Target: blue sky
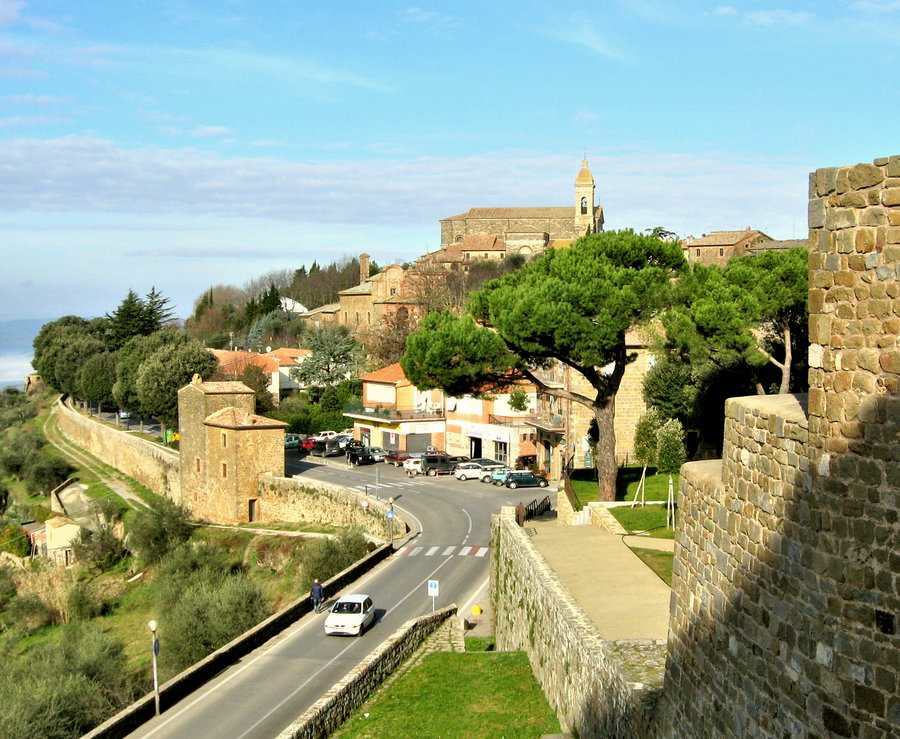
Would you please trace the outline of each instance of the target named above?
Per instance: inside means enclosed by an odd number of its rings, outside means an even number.
[[[241,283],[265,271],[368,251],[380,262],[408,259],[439,245],[438,218],[475,206],[568,204],[582,153],[590,159],[609,228],[663,225],[685,234],[751,225],[783,238],[805,234],[806,173],[815,167],[868,160],[900,150],[900,102],[896,74],[900,52],[900,0],[717,3],[628,0],[591,3],[574,12],[549,3],[400,3],[225,2],[0,0],[0,251],[10,273],[0,286],[0,319],[106,312],[130,286],[143,292],[155,284],[174,298],[183,316],[204,286],[218,282]]]

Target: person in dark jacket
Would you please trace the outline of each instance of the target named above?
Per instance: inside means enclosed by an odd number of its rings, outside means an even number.
[[[311,599],[315,613],[319,613],[320,607],[324,600],[323,588],[318,579],[314,579],[311,589]]]

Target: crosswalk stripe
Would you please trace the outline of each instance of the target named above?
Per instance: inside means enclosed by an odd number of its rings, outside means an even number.
[[[473,548],[470,546],[466,546],[461,548],[457,555],[458,556],[467,556],[471,550]]]
[[[456,548],[455,546],[449,546],[443,551],[442,556],[447,556],[452,555]]]
[[[415,547],[409,554],[410,557],[417,556],[423,549],[423,547]]]
[[[408,550],[408,546],[403,546],[405,547],[402,547],[396,551],[396,556],[401,556]]]
[[[431,546],[425,554],[425,556],[432,556],[438,551],[440,547],[438,546]]]
[[[483,557],[487,554],[488,550],[488,547],[480,547],[475,555],[477,557]]]

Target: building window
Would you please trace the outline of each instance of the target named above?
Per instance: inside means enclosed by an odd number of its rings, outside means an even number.
[[[581,215],[585,215],[588,213],[587,198],[582,196],[581,201]]]
[[[227,448],[227,435],[224,431],[221,435],[222,442],[222,446],[223,448]]]
[[[701,250],[702,249],[698,248],[696,250],[696,256],[698,256],[698,258],[701,254]]]
[[[455,238],[456,243],[460,243],[463,242],[463,236],[461,235],[457,235]]]
[[[724,256],[724,248],[720,248],[719,251],[719,255],[720,257]]]
[[[494,458],[499,462],[505,463],[508,459],[508,442],[496,441],[494,443]]]
[[[396,294],[397,290],[397,289],[392,287],[390,290],[390,295],[392,296]]]
[[[360,321],[359,318],[359,314],[357,311],[355,314],[355,321],[356,325],[359,325]]]
[[[195,458],[196,472],[200,473],[201,468],[201,464],[200,459],[201,458],[197,457]]]
[[[371,322],[371,313],[367,313],[367,322],[370,326]]]
[[[223,479],[227,479],[227,463],[222,462],[222,477]]]

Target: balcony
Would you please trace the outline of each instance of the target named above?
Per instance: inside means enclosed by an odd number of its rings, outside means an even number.
[[[390,407],[368,408],[345,408],[343,415],[349,418],[366,421],[398,422],[403,421],[413,421],[444,420],[444,407],[438,406],[437,407],[414,410],[402,410]]]
[[[530,425],[529,420],[533,417],[529,416],[506,416],[489,414],[489,423],[493,425],[497,425],[513,427],[520,427],[526,425]]]
[[[528,417],[523,420],[526,424],[547,432],[558,433],[565,433],[565,421],[564,416],[557,414],[540,414]]]

